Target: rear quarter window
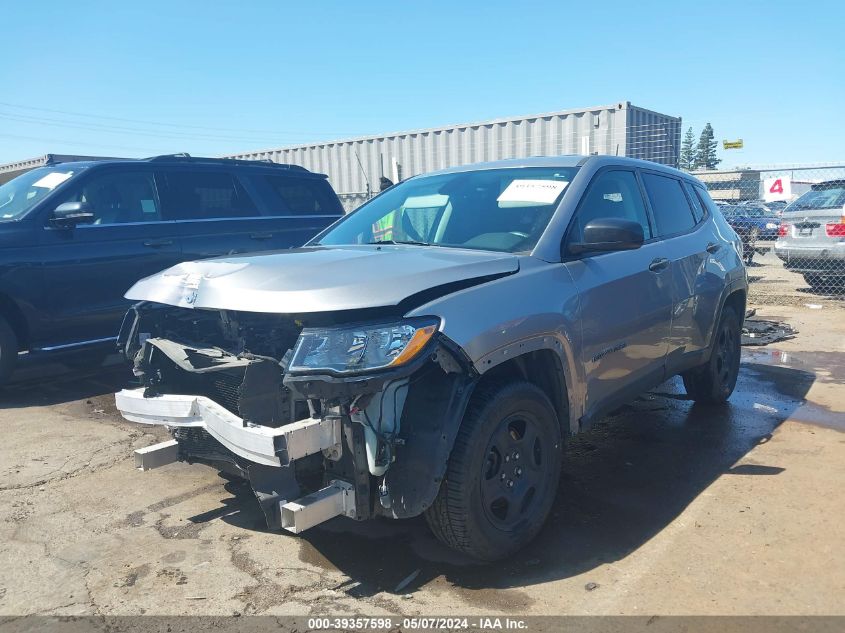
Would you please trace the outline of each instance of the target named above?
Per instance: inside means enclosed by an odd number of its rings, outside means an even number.
[[[231,173],[213,170],[205,171],[174,171],[163,173],[165,184],[163,195],[166,206],[171,216],[181,219],[214,219],[258,216],[255,204],[235,177]]]
[[[289,213],[296,215],[342,215],[343,211],[341,204],[328,183],[321,179],[309,179],[286,176],[271,176],[264,177],[271,191],[273,207],[270,211],[271,215],[284,215]]]
[[[693,228],[696,223],[680,181],[672,177],[649,173],[643,173],[642,175],[646,190],[654,215],[658,236],[669,236],[687,231]]]
[[[691,203],[693,215],[696,223],[697,224],[703,220],[706,216],[706,212],[703,204],[699,197],[696,193],[694,187],[689,182],[684,182],[683,185]]]

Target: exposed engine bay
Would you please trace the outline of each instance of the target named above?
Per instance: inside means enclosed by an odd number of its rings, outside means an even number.
[[[367,314],[329,313],[293,315],[183,308],[143,302],[133,307],[124,321],[118,341],[142,387],[117,394],[118,409],[130,420],[167,426],[174,440],[160,448],[157,466],[165,452],[175,460],[209,465],[227,474],[249,480],[270,527],[298,532],[339,514],[360,520],[379,514],[398,518],[419,515],[434,499],[445,469],[451,445],[476,374],[462,352],[431,325],[405,332],[398,326],[381,326],[377,331],[394,361],[404,353],[410,360],[374,371],[350,372],[303,368],[303,359],[320,358],[324,363],[329,338],[343,335],[342,353],[363,359],[369,342],[356,324]],[[420,350],[408,355],[416,340]]]

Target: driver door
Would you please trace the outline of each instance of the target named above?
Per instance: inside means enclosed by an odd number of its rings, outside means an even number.
[[[566,242],[580,242],[583,228],[590,220],[611,217],[637,221],[643,228],[645,243],[636,250],[586,253],[565,263],[579,292],[582,342],[581,360],[585,369],[587,387],[585,412],[588,419],[597,417],[662,381],[671,323],[672,296],[671,269],[663,251],[662,243],[652,238],[653,231],[635,171],[610,169],[595,176],[576,212]]]
[[[174,223],[162,215],[153,171],[132,166],[132,168],[100,169],[90,174],[55,205],[67,202],[86,202],[95,216],[92,222],[68,227],[56,227],[50,221],[53,209],[45,217],[41,236],[45,285],[49,294],[48,302],[51,324],[49,338],[35,343],[40,348],[97,342],[116,336],[123,316],[130,302],[122,296],[137,281],[181,261],[181,251]]]

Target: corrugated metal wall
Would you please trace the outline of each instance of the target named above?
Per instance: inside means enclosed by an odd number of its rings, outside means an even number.
[[[378,191],[380,175],[394,180],[397,170],[402,179],[418,174],[458,165],[493,160],[543,155],[578,154],[614,154],[646,159],[675,166],[678,160],[681,120],[620,102],[614,105],[452,126],[239,154],[228,157],[242,159],[268,159],[275,162],[302,165],[310,170],[327,174],[332,185],[342,198],[357,198],[367,191],[367,179],[373,190]]]
[[[626,155],[635,158],[656,162],[678,168],[679,161],[681,137],[681,118],[672,117],[634,106],[629,106],[626,127]]]

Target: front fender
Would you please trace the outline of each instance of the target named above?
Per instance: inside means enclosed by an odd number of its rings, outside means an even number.
[[[438,316],[441,320],[441,331],[463,350],[477,372],[483,374],[498,365],[523,354],[543,349],[552,350],[559,358],[569,402],[570,431],[578,431],[573,425],[583,414],[585,395],[585,380],[583,364],[578,361],[581,351],[580,305],[577,291],[566,265],[543,262],[532,257],[522,257],[518,273],[436,299],[413,310],[408,316]]]

